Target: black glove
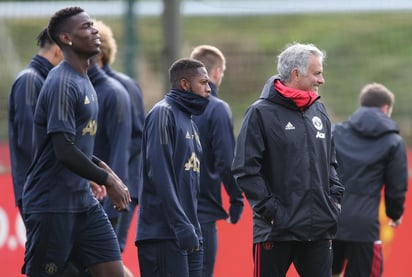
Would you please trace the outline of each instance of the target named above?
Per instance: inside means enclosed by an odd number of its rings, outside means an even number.
[[[243,202],[234,202],[236,203],[231,203],[230,206],[229,210],[230,220],[232,224],[236,224],[239,220],[243,212],[244,207]]]

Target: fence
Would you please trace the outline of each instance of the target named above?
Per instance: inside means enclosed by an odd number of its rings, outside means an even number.
[[[266,2],[268,9],[267,13],[257,13],[257,7],[251,10],[250,14],[236,13],[226,16],[219,14],[200,15],[191,11],[184,5],[182,21],[182,39],[181,56],[187,56],[194,45],[204,43],[213,44],[221,48],[227,57],[227,69],[219,95],[232,106],[237,131],[240,125],[244,111],[251,102],[258,97],[263,84],[268,76],[275,73],[276,56],[284,45],[293,41],[312,42],[328,52],[325,68],[326,84],[320,89],[320,93],[334,122],[344,120],[356,109],[359,89],[367,82],[381,82],[390,88],[396,95],[396,101],[393,117],[398,123],[402,134],[410,145],[412,141],[412,128],[410,121],[412,111],[409,107],[411,102],[410,83],[410,58],[412,54],[412,28],[411,3],[404,1],[383,1],[373,4],[369,1],[347,1],[349,9],[338,11],[339,5],[337,0],[330,3],[338,6],[335,10],[320,9],[324,1],[294,1],[292,7],[289,1],[250,1],[256,3]],[[0,140],[6,140],[7,110],[7,96],[12,82],[16,75],[30,60],[36,51],[35,38],[40,29],[47,24],[48,16],[29,16],[15,17],[23,8],[8,9],[14,16],[0,18],[0,127]],[[137,21],[137,30],[136,59],[131,61],[136,69],[138,82],[142,85],[146,109],[149,109],[164,93],[161,69],[161,55],[164,43],[161,39],[161,18],[159,12],[160,1],[149,1],[154,9],[149,15],[141,15]],[[124,35],[123,18],[117,12],[122,9],[123,1],[105,1],[99,6],[104,7],[103,3],[107,3],[115,15],[110,15],[94,8],[86,11],[92,16],[103,20],[113,28],[119,47],[119,52],[114,67],[121,70],[124,63],[123,47]],[[191,1],[198,4],[227,11],[229,2],[234,12],[246,7],[244,1]],[[275,2],[279,6],[275,13],[273,7]],[[355,2],[362,4],[357,11]],[[313,3],[309,11],[308,2]],[[282,6],[288,12],[282,13]]]

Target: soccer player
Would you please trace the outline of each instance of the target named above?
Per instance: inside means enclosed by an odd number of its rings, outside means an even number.
[[[94,155],[105,161],[122,181],[127,185],[129,168],[128,164],[130,153],[129,153],[131,137],[131,109],[129,96],[125,88],[116,80],[107,75],[99,66],[96,62],[97,55],[90,60],[90,65],[88,71],[88,75],[96,92],[99,106],[98,121],[99,128],[97,130],[94,147]],[[102,204],[114,228],[116,228],[119,212],[113,208],[113,204],[110,198],[106,197],[102,200]]]
[[[191,119],[191,115],[199,115],[206,109],[210,92],[209,80],[207,72],[203,64],[197,60],[187,59],[180,59],[172,64],[169,70],[171,88],[164,98],[154,106],[145,119],[142,147],[142,174],[143,178],[142,189],[139,199],[139,211],[136,242],[141,275],[143,277],[177,276],[182,277],[200,277],[202,264],[202,236],[197,214],[197,199],[199,192],[199,183],[201,147],[197,128]]]
[[[124,73],[114,70],[111,66],[115,61],[117,50],[117,44],[110,27],[102,21],[95,21],[95,25],[101,36],[101,51],[96,60],[100,67],[111,77],[119,81],[126,89],[129,95],[132,117],[131,122],[132,122],[131,145],[129,152],[130,156],[128,165],[129,169],[128,179],[126,185],[128,186],[132,201],[127,210],[119,214],[118,221],[115,229],[117,234],[121,251],[125,248],[129,228],[134,214],[137,209],[138,201],[138,191],[141,181],[140,171],[141,159],[141,144],[145,113],[141,89],[136,81]]]
[[[26,175],[28,169],[32,160],[33,151],[32,150],[32,139],[33,119],[36,102],[42,86],[47,75],[52,68],[62,61],[63,57],[60,47],[49,37],[46,27],[39,34],[37,38],[37,43],[39,50],[25,69],[19,73],[11,88],[8,100],[8,126],[10,155],[11,163],[12,177],[14,189],[15,202],[21,214],[22,210],[22,193]]]
[[[193,116],[193,120],[196,124],[199,130],[199,135],[203,150],[200,166],[200,191],[198,207],[198,215],[202,230],[204,254],[203,258],[202,277],[209,277],[213,276],[214,267],[216,259],[218,244],[216,221],[222,219],[227,219],[227,222],[234,224],[238,222],[242,214],[244,205],[242,192],[236,183],[231,172],[231,167],[233,159],[235,144],[235,140],[233,130],[232,114],[229,105],[224,101],[218,98],[218,90],[222,81],[226,67],[226,60],[222,52],[216,47],[209,45],[199,45],[192,50],[190,57],[200,61],[204,64],[208,72],[211,94],[209,98],[209,103],[204,113],[197,116]],[[222,181],[230,201],[230,206],[227,214],[222,204],[222,198],[221,191]]]
[[[87,13],[79,7],[69,7],[58,11],[49,19],[48,30],[49,35],[62,49],[64,60],[49,73],[41,90],[35,110],[34,121],[34,158],[29,170],[23,193],[23,210],[27,233],[27,239],[22,273],[31,276],[61,276],[70,258],[78,260],[89,269],[93,276],[106,277],[123,277],[123,268],[116,235],[103,209],[90,190],[89,179],[101,185],[105,185],[109,196],[118,210],[122,210],[126,208],[131,199],[127,188],[107,164],[92,155],[97,125],[98,106],[96,94],[90,81],[86,75],[90,58],[99,53],[100,40],[98,32],[93,26],[93,22]]]

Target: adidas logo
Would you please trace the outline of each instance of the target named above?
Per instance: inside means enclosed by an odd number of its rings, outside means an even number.
[[[90,104],[90,101],[88,97],[86,95],[84,102],[85,105]]]
[[[191,139],[192,138],[188,131],[187,132],[185,138],[187,139]]]
[[[285,127],[285,130],[294,130],[295,129],[295,125],[294,127],[293,124],[290,122],[288,122]]]

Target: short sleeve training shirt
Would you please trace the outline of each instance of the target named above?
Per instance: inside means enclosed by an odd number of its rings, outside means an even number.
[[[92,156],[97,125],[98,107],[96,93],[88,77],[81,75],[67,63],[63,62],[51,71],[42,88],[37,104],[34,119],[34,134],[33,138],[34,158],[26,180],[23,195],[23,207],[24,213],[50,212],[79,212],[87,210],[92,204],[97,203],[90,190],[89,181],[71,171],[58,161],[54,153],[50,134],[58,132],[68,133],[75,136],[75,145],[88,157]]]

